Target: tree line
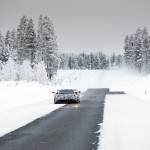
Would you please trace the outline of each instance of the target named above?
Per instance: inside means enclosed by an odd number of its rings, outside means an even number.
[[[140,27],[136,30],[135,34],[127,35],[125,38],[124,54],[124,58],[125,64],[128,68],[135,70],[141,73],[150,73],[150,37],[148,33],[147,29],[145,26],[142,30]]]
[[[25,63],[30,65],[27,67],[30,67],[34,70],[38,64],[38,63],[42,64],[46,71],[49,78],[55,73],[58,68],[57,39],[55,32],[53,23],[52,22],[48,16],[43,17],[41,14],[39,17],[38,24],[38,28],[36,31],[34,25],[32,18],[28,19],[26,15],[24,15],[20,20],[20,22],[16,30],[14,28],[12,31],[8,30],[5,36],[3,36],[0,32],[0,61],[1,71],[3,67],[4,68],[7,68],[4,66],[8,65],[8,61],[10,64],[10,62],[19,67],[16,68],[18,68]],[[20,69],[16,71],[19,73]],[[23,68],[26,70],[28,68]],[[17,78],[21,78],[20,76]],[[2,70],[1,73],[2,75]]]
[[[59,63],[59,69],[80,69],[99,70],[103,70],[108,69],[112,67],[121,67],[123,64],[123,56],[121,54],[117,55],[114,53],[110,56],[108,56],[101,52],[93,53],[88,54],[84,52],[78,54],[68,53],[60,53],[59,56],[60,65]]]
[[[55,75],[58,69],[84,69],[95,70],[108,69],[112,67],[120,67],[124,64],[123,55],[116,55],[114,52],[112,55],[108,56],[101,52],[93,53],[94,52],[88,53],[83,52],[78,54],[68,53],[58,53],[57,39],[53,23],[48,16],[44,16],[40,15],[38,21],[38,27],[36,30],[32,19],[31,17],[30,19],[25,15],[21,17],[18,27],[15,29],[7,31],[5,37],[0,33],[0,80],[10,80],[12,81],[17,80],[38,81],[42,83],[51,79],[53,75]]]

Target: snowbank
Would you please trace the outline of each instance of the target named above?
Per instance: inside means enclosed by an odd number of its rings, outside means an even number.
[[[127,71],[121,71],[113,70],[111,71],[106,73],[105,75],[104,84],[108,85],[109,86],[111,91],[123,91],[127,94],[123,95],[107,95],[105,100],[104,117],[103,124],[101,124],[101,128],[100,132],[101,132],[100,138],[99,149],[102,150],[141,150],[141,149],[145,150],[149,150],[150,148],[150,122],[149,118],[150,114],[150,84],[148,84],[150,81],[150,75],[148,76],[142,76],[131,73],[125,72]]]
[[[29,123],[35,120],[36,119],[46,115],[62,106],[64,106],[60,104],[56,105],[53,104],[53,96],[52,91],[56,91],[55,90],[60,87],[47,85],[42,85],[38,83],[33,82],[27,83],[29,82],[12,82],[8,81],[10,82],[0,82],[0,132],[0,136],[2,136],[12,131]]]
[[[102,150],[149,150],[150,148],[150,118],[149,120],[150,112],[150,103],[134,97],[127,95],[108,95],[106,99],[105,106],[104,114],[104,118],[101,130],[100,142],[100,146],[99,149]]]
[[[52,93],[51,95],[52,89],[51,90],[50,86],[45,86],[35,82],[29,82],[31,83],[25,82],[9,82],[5,81],[7,82],[0,82],[0,111],[12,108],[18,107],[29,104],[39,101],[47,99],[52,103]]]

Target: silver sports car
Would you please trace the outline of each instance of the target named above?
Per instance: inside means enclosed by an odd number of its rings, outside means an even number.
[[[57,90],[56,94],[55,92],[51,92],[54,93],[55,93],[54,98],[54,103],[56,104],[60,102],[73,102],[80,103],[80,99],[79,94],[81,92],[74,89],[60,89],[62,90]]]

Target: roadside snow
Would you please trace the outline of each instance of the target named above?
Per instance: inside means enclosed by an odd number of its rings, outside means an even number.
[[[46,86],[35,82],[27,83],[29,82],[9,82],[5,81],[7,82],[0,82],[0,111],[2,111],[8,109],[22,106],[33,103],[39,101],[47,99],[48,100],[49,98],[49,102],[53,103],[52,98],[52,92],[54,89],[47,85]]]
[[[101,130],[100,143],[99,142],[100,146],[99,149],[102,150],[149,150],[150,148],[150,118],[149,120],[150,112],[150,103],[142,100],[143,99],[133,97],[128,95],[107,95],[106,101],[105,103],[104,118]]]
[[[38,118],[42,118],[41,117],[46,115],[55,110],[63,106],[62,104],[55,105],[49,102],[49,100],[43,100],[43,101],[30,104],[23,106],[18,107],[10,109],[6,111],[0,111],[0,136],[2,136],[19,128],[33,121]]]
[[[112,91],[123,91],[127,94],[123,95],[107,95],[105,100],[104,117],[103,124],[101,124],[100,135],[99,149],[102,150],[149,150],[150,148],[150,118],[149,120],[150,112],[150,84],[148,84],[150,81],[150,75],[148,76],[141,76],[131,73],[124,71],[117,72],[116,70],[112,70],[109,75],[108,72],[105,77],[106,77],[106,81],[105,83],[109,85],[111,92]],[[109,80],[109,84],[108,83]]]
[[[32,82],[31,83],[25,82],[0,82],[0,136],[2,136],[35,120],[36,119],[46,115],[64,105],[62,104],[54,105],[53,102],[53,96],[52,91],[56,91],[55,90],[60,87],[46,85],[42,85],[38,83]]]

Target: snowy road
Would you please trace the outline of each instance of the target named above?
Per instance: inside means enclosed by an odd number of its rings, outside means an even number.
[[[62,107],[56,110],[47,116],[41,119],[39,119],[26,126],[19,129],[1,138],[0,139],[0,149],[3,150],[61,150],[92,150],[90,149],[96,150],[98,146],[99,138],[98,139],[99,133],[99,128],[100,128],[99,124],[102,123],[103,117],[103,112],[104,102],[105,96],[109,89],[88,89],[85,93],[80,104],[69,104]]]

